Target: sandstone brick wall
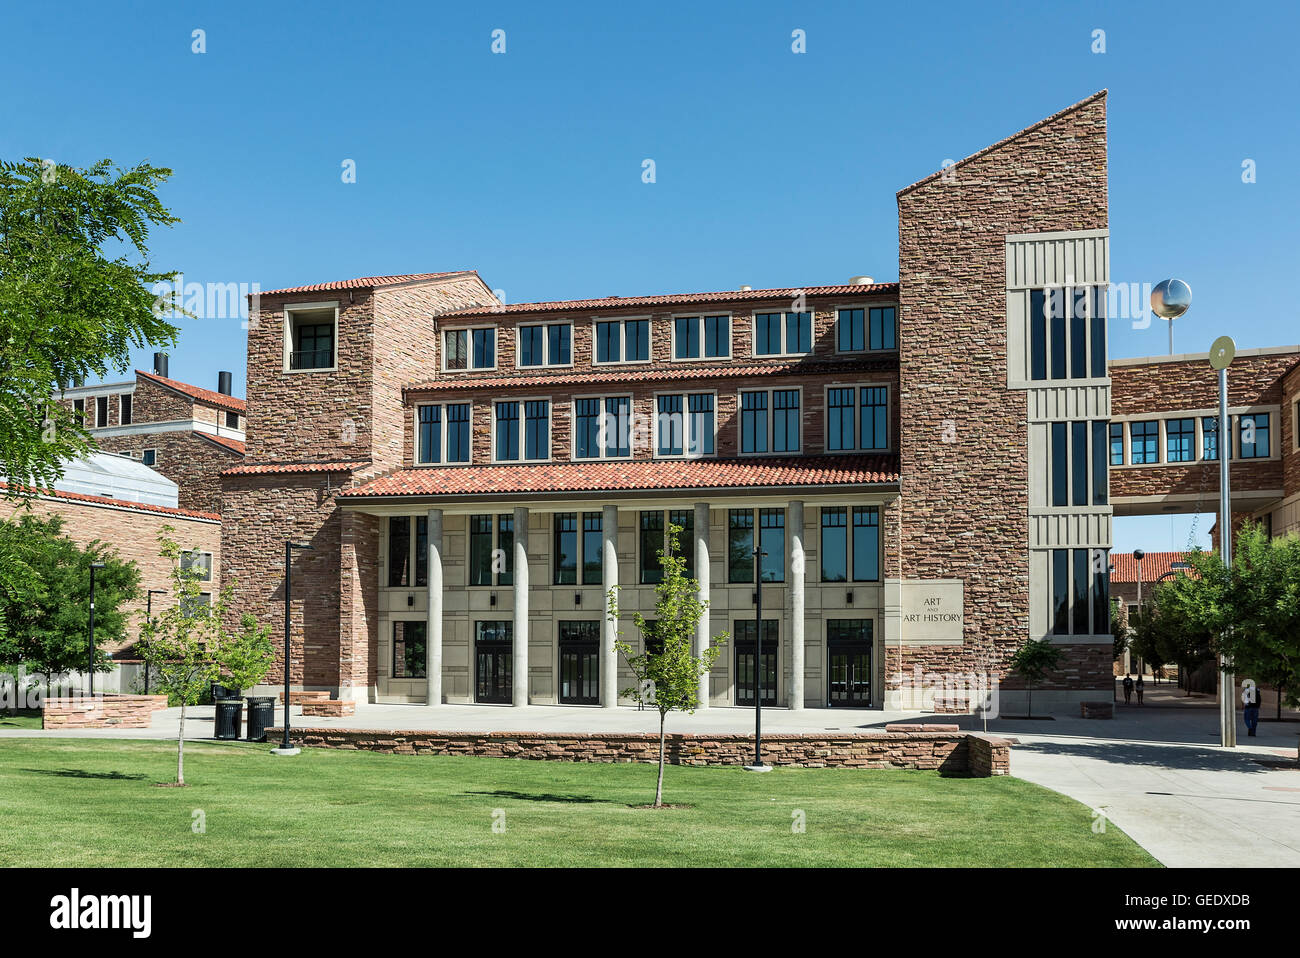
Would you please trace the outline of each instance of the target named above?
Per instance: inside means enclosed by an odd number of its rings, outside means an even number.
[[[377,751],[398,754],[485,756],[572,762],[658,762],[658,735],[653,733],[463,732],[305,728],[291,727],[290,738],[298,746]],[[976,736],[965,732],[866,732],[842,735],[804,734],[775,734],[763,736],[763,760],[774,765],[806,767],[923,769],[980,777],[1008,774],[1010,743],[1003,739]],[[753,736],[728,734],[675,734],[666,736],[665,753],[667,762],[676,765],[745,765],[753,761]],[[283,735],[283,728],[268,731],[268,741]]]
[[[219,513],[221,509],[221,471],[243,462],[244,458],[237,452],[189,431],[181,432],[137,433],[119,436],[96,436],[96,443],[102,451],[114,453],[129,452],[138,463],[145,448],[157,450],[154,469],[178,485],[178,507],[183,509]]]
[[[203,591],[218,595],[221,582],[221,525],[217,515],[201,519],[175,513],[133,509],[125,502],[119,507],[86,503],[56,498],[35,498],[20,506],[10,503],[0,508],[0,518],[16,517],[26,511],[42,519],[55,513],[64,519],[63,533],[83,547],[94,539],[112,545],[122,559],[135,562],[141,572],[139,599],[123,604],[123,610],[130,618],[126,639],[127,644],[135,640],[146,607],[147,589],[170,589],[171,564],[159,555],[157,536],[164,524],[172,526],[171,538],[184,548],[213,553],[213,582],[203,584]],[[154,596],[154,609],[167,607],[169,596]],[[106,650],[115,651],[119,646],[106,646]]]
[[[1107,228],[1106,114],[1104,93],[1095,96],[899,193],[901,418],[906,425],[901,444],[902,496],[900,568],[906,578],[961,578],[965,580],[965,646],[904,648],[904,669],[916,661],[938,671],[960,671],[987,665],[1004,672],[1006,659],[1027,639],[1029,615],[1027,413],[1024,392],[1007,390],[1005,237],[1010,234]],[[1110,682],[1109,648],[1103,646],[1104,664],[1090,646],[1065,646],[1072,663],[1060,681],[1065,688],[1092,688]],[[940,440],[944,420],[956,420],[956,442]],[[887,647],[892,669],[897,666],[897,649]]]
[[[167,707],[167,695],[125,695],[103,694],[92,697],[53,698],[45,701],[42,708],[42,729],[93,728],[151,728],[153,713]]]

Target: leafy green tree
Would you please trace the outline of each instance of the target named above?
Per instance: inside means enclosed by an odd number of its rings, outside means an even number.
[[[83,456],[94,447],[83,425],[72,410],[51,402],[51,397],[68,384],[128,369],[131,349],[174,344],[177,329],[156,313],[153,286],[176,275],[153,268],[148,247],[150,228],[180,222],[162,204],[156,191],[172,171],[144,163],[128,169],[115,168],[108,159],[81,170],[30,157],[20,162],[0,161],[0,339],[0,469],[9,481],[0,494],[11,497],[29,494],[30,487],[47,487],[61,475],[64,461]]]
[[[1209,582],[1186,575],[1162,582],[1154,586],[1134,619],[1131,649],[1154,668],[1172,664],[1189,674],[1213,656],[1216,626],[1207,626],[1206,621],[1222,622],[1222,611],[1197,613],[1192,606],[1203,601],[1217,607],[1221,600],[1211,598],[1211,587]],[[1192,694],[1189,686],[1186,694]]]
[[[1112,597],[1110,601],[1110,614],[1111,630],[1113,641],[1113,661],[1120,661],[1128,648],[1129,640],[1129,628],[1120,618],[1120,604],[1118,599]]]
[[[1059,668],[1062,651],[1058,646],[1053,645],[1050,639],[1046,638],[1041,640],[1029,640],[1014,653],[1009,663],[1012,670],[1026,681],[1028,697],[1027,717],[1032,718],[1032,691],[1035,686],[1041,684],[1048,673]]]
[[[640,704],[655,708],[659,714],[658,770],[654,808],[663,807],[666,717],[670,712],[681,711],[691,714],[698,705],[700,678],[709,672],[729,636],[725,631],[713,637],[710,647],[699,656],[692,655],[692,649],[697,625],[710,604],[700,599],[698,581],[686,576],[686,559],[681,555],[678,544],[683,528],[670,523],[667,536],[669,549],[657,552],[664,577],[656,587],[657,600],[653,627],[640,612],[633,612],[632,619],[643,636],[654,630],[656,649],[639,653],[620,638],[615,645],[637,680],[637,684],[621,693]],[[620,617],[616,586],[607,594],[607,615],[616,625]]]
[[[246,612],[241,615],[239,629],[234,641],[223,642],[218,655],[218,661],[224,677],[232,688],[248,690],[260,683],[275,663],[275,650],[269,625],[263,625],[250,613]]]
[[[71,671],[85,671],[88,663],[90,584],[90,563],[103,562],[105,567],[95,571],[95,672],[108,672],[114,667],[104,651],[106,646],[125,641],[128,616],[121,607],[139,594],[140,573],[134,562],[122,561],[113,548],[96,539],[82,548],[62,533],[63,521],[58,515],[42,519],[28,514],[13,522],[0,523],[0,552],[20,555],[29,572],[21,578],[29,584],[22,600],[4,603],[4,636],[0,638],[0,659],[10,668],[20,667],[44,677],[47,695],[54,678]]]

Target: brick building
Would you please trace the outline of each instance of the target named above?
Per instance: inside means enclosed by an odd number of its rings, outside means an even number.
[[[59,400],[85,413],[87,429],[100,450],[140,461],[178,484],[180,508],[211,513],[220,512],[221,471],[243,462],[246,421],[246,402],[230,394],[230,373],[219,374],[218,390],[210,390],[168,378],[166,355],[155,356],[155,372],[137,371],[133,381],[68,388]]]

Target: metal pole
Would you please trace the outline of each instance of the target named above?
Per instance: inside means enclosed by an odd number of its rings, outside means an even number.
[[[1218,370],[1219,388],[1219,438],[1218,447],[1220,466],[1220,552],[1223,563],[1230,568],[1232,561],[1232,542],[1230,488],[1230,461],[1232,442],[1227,409],[1228,404],[1227,367]],[[1220,656],[1220,690],[1221,746],[1226,747],[1236,747],[1235,712],[1235,683],[1230,656]]]
[[[90,697],[94,697],[94,672],[95,650],[94,630],[95,626],[95,574],[96,564],[92,563],[90,567],[90,591],[89,624],[88,676],[88,689]]]
[[[146,656],[144,663],[144,683],[143,694],[149,695],[149,664]],[[146,622],[151,623],[152,621],[151,609],[152,597],[155,590],[148,590],[147,596]]]
[[[282,748],[287,751],[292,748],[290,740],[290,608],[292,543],[286,539],[285,548],[284,616],[284,712],[284,730]]]

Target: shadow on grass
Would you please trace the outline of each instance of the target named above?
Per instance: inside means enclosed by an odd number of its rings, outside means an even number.
[[[125,774],[117,771],[109,772],[94,772],[78,769],[32,769],[28,768],[20,771],[36,774],[60,777],[102,780],[119,780],[123,781],[136,780],[147,780],[148,776],[137,774]]]
[[[576,795],[562,795],[550,793],[543,793],[533,794],[510,790],[468,792],[464,794],[490,795],[494,797],[537,802],[571,804],[619,804],[608,800]]]

